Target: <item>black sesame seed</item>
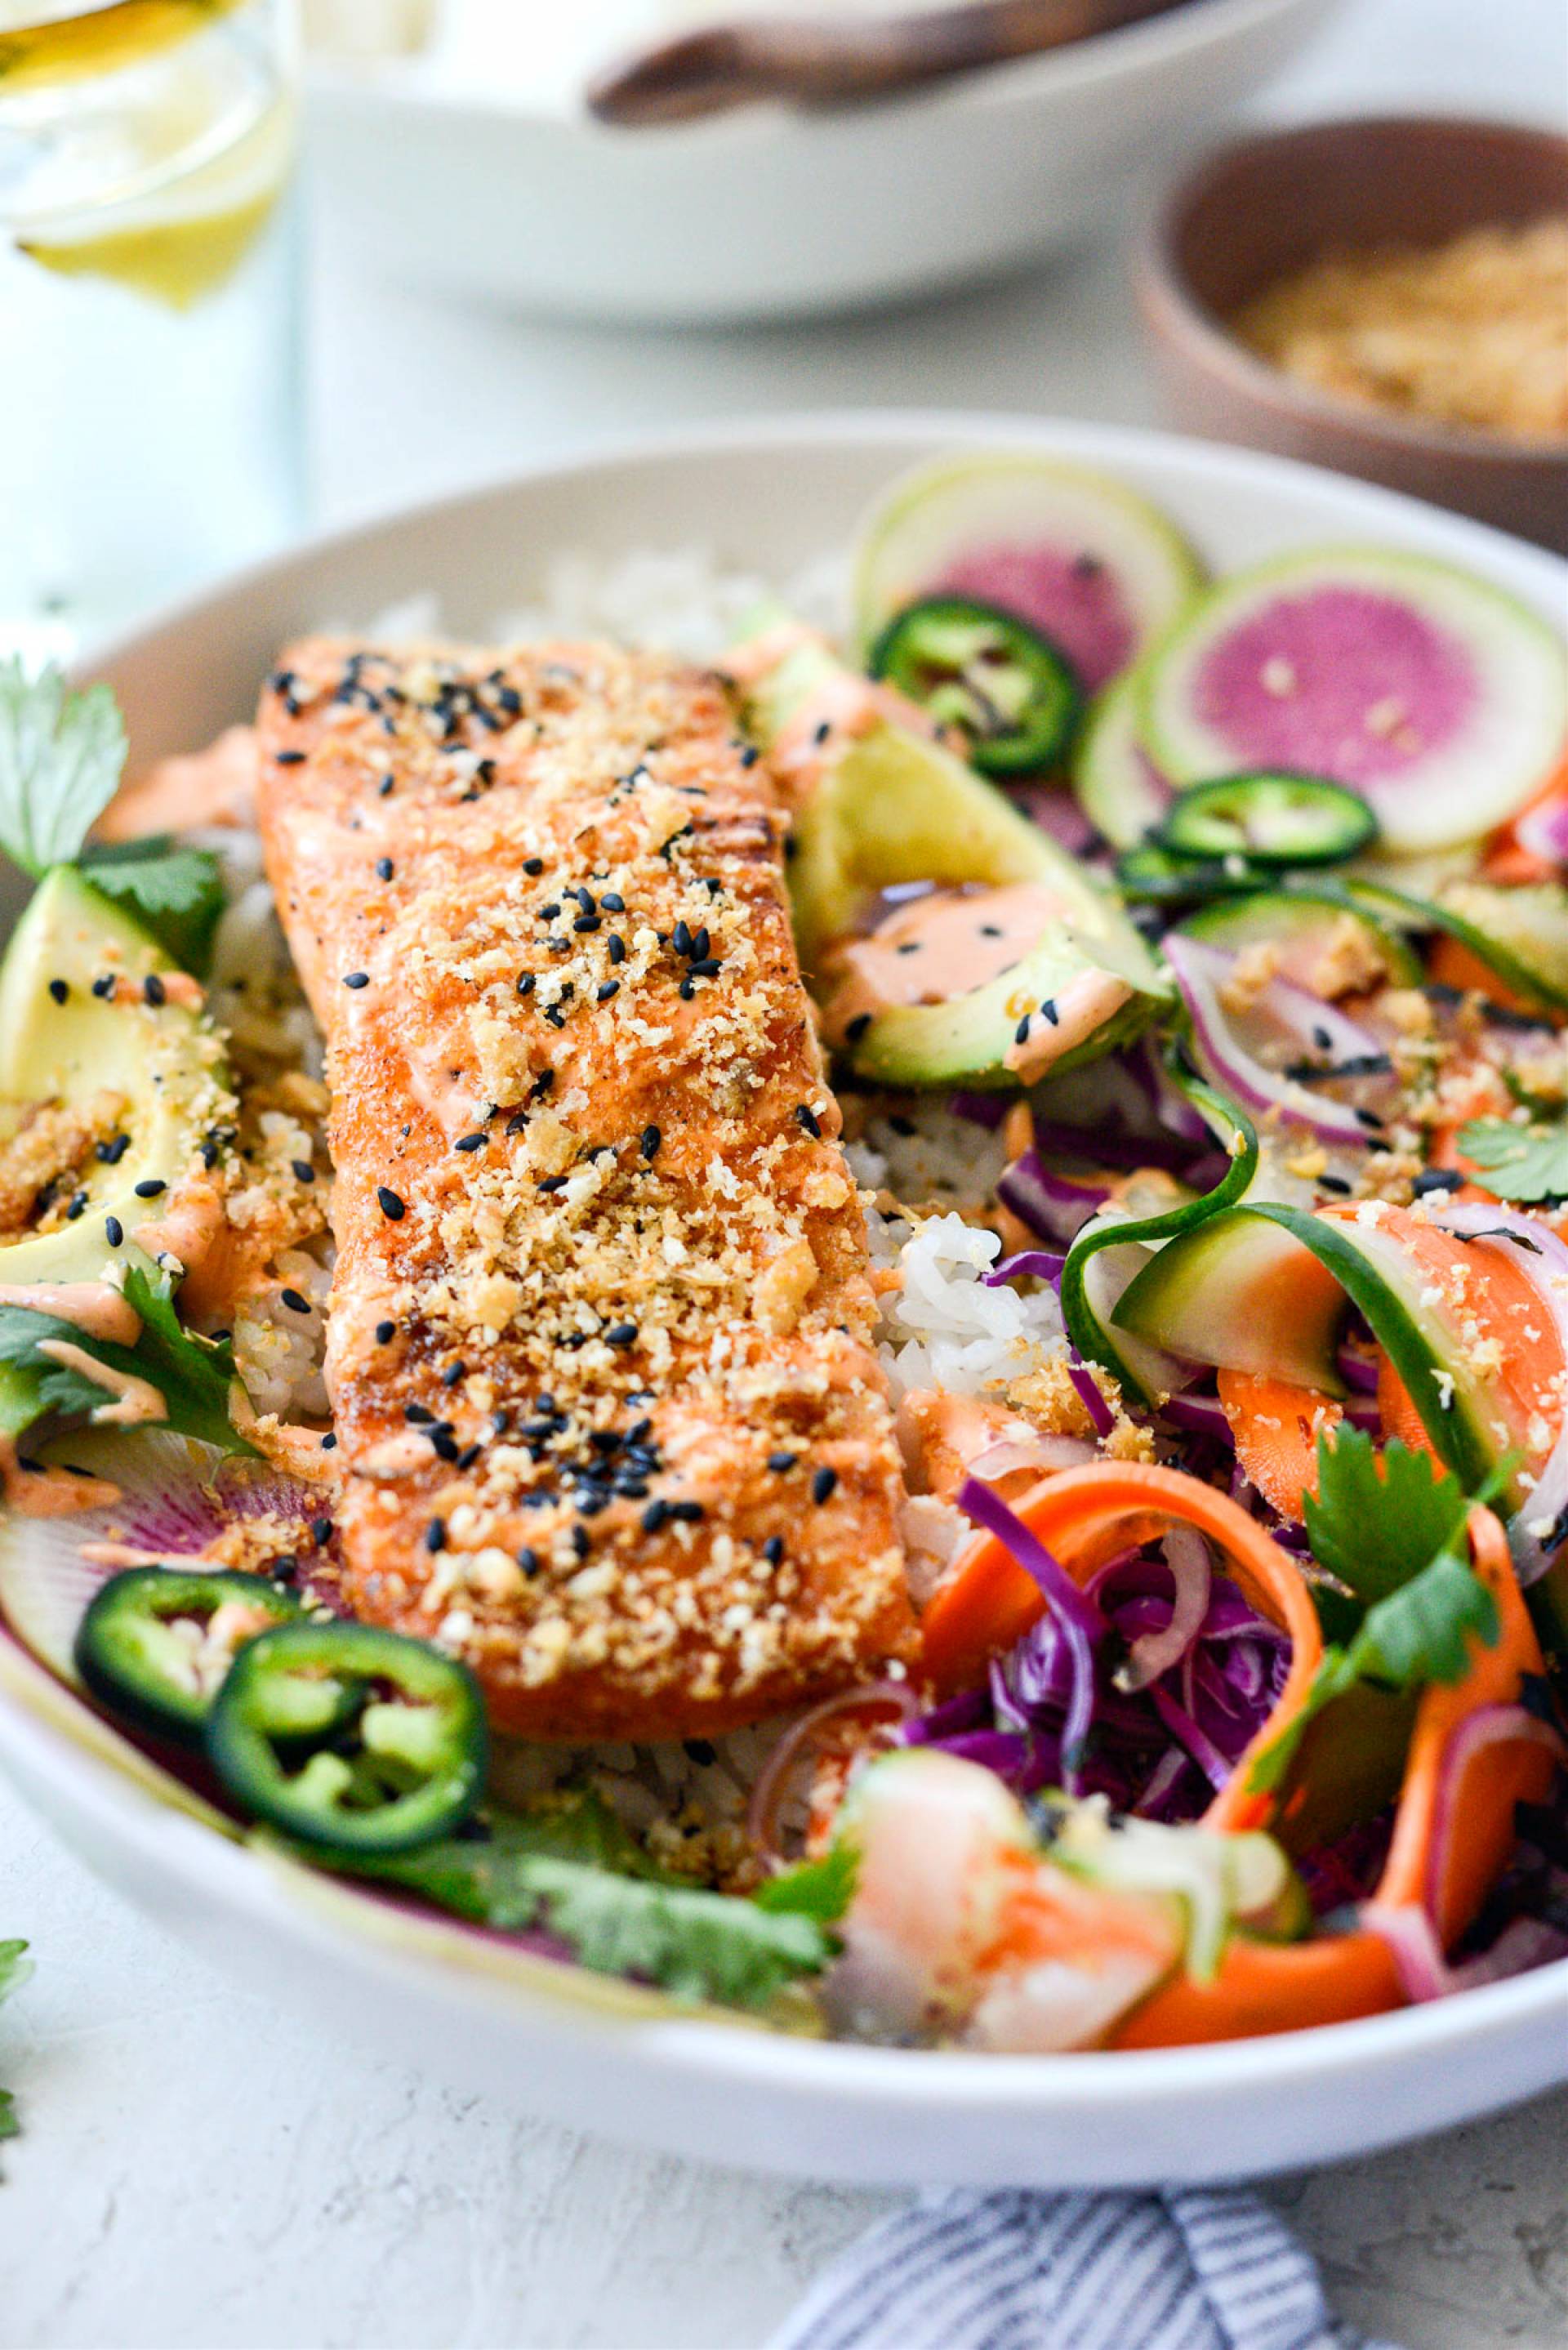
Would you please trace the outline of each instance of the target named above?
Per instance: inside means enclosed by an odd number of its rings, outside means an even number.
[[[375,869],[378,878],[384,882],[389,882],[393,879],[394,869],[393,860],[386,856],[377,859]]]
[[[565,1015],[557,1004],[552,1004],[545,1007],[543,1015],[547,1024],[557,1032],[565,1026]]]
[[[386,1185],[379,1185],[377,1189],[378,1202],[385,1217],[390,1221],[400,1221],[405,1213],[405,1203],[395,1191]]]
[[[1318,1187],[1324,1191],[1339,1196],[1349,1196],[1353,1188],[1349,1181],[1335,1176],[1324,1174],[1317,1177]]]
[[[506,1137],[515,1137],[524,1131],[529,1122],[529,1116],[526,1110],[519,1110],[512,1113],[508,1118],[504,1130]]]
[[[585,1528],[581,1524],[572,1526],[570,1536],[572,1547],[576,1556],[580,1559],[587,1556],[590,1547],[590,1539]]]
[[[309,1301],[298,1291],[291,1287],[285,1287],[279,1292],[281,1303],[294,1313],[308,1315],[312,1309]]]
[[[551,901],[542,906],[538,910],[539,919],[545,920],[552,920],[558,917],[561,911],[560,901]]]
[[[566,1174],[555,1174],[539,1180],[536,1189],[543,1194],[555,1194],[564,1188],[568,1179]]]
[[[316,1179],[316,1170],[311,1161],[302,1159],[295,1159],[291,1163],[291,1170],[296,1180],[302,1184],[312,1184]]]
[[[1385,1121],[1370,1110],[1364,1108],[1357,1108],[1355,1113],[1357,1122],[1365,1128],[1370,1131],[1377,1131],[1383,1128]]]
[[[48,993],[57,1004],[62,1005],[67,1001],[69,993],[68,984],[64,979],[56,977],[48,982]]]
[[[153,1199],[163,1193],[169,1188],[163,1179],[145,1179],[134,1184],[134,1195],[142,1199]]]
[[[335,1433],[327,1433],[322,1437],[320,1449],[324,1451],[333,1451],[337,1449],[337,1440]]]
[[[669,1514],[672,1521],[690,1523],[700,1523],[705,1515],[702,1503],[693,1500],[680,1500],[669,1505]]]
[[[519,973],[515,985],[515,991],[519,997],[525,997],[532,993],[535,983],[535,975],[530,972],[524,971]]]
[[[570,892],[585,914],[593,914],[596,910],[596,901],[592,893],[584,886],[578,885]]]
[[[483,1454],[483,1446],[475,1440],[458,1453],[455,1463],[460,1471],[465,1471],[473,1467]]]
[[[1333,1037],[1329,1030],[1320,1025],[1314,1025],[1312,1031],[1313,1041],[1320,1050],[1327,1052],[1333,1049]]]
[[[763,1546],[763,1555],[770,1565],[776,1566],[782,1560],[784,1553],[784,1544],[782,1536],[775,1534],[769,1537]]]
[[[369,974],[362,970],[345,975],[342,983],[345,987],[353,991],[362,990],[369,984]]]
[[[116,975],[110,973],[106,973],[91,982],[91,992],[94,996],[100,999],[107,999],[112,997],[116,992],[117,983]]]
[[[425,1532],[424,1540],[425,1548],[433,1555],[445,1549],[447,1537],[444,1521],[438,1516],[431,1519]]]
[[[691,976],[682,977],[679,986],[678,993],[680,999],[687,1002],[693,1000],[694,989]]]
[[[604,1333],[607,1343],[617,1347],[626,1347],[634,1343],[638,1336],[638,1324],[627,1321],[613,1326]]]
[[[105,1164],[111,1166],[118,1165],[130,1147],[130,1135],[122,1132],[97,1144],[95,1148],[95,1156]]]
[[[1465,1179],[1459,1170],[1428,1170],[1417,1175],[1412,1183],[1412,1192],[1417,1197],[1423,1197],[1434,1193],[1448,1192],[1460,1188]]]
[[[821,1139],[821,1128],[819,1119],[807,1104],[796,1105],[794,1115],[797,1122],[807,1135],[813,1139]]]
[[[467,1153],[473,1152],[484,1146],[488,1138],[483,1131],[477,1131],[460,1138],[453,1146],[457,1151]]]
[[[755,764],[761,754],[754,745],[745,744],[740,752],[740,764],[744,768],[749,768]]]
[[[124,1237],[123,1227],[119,1220],[111,1214],[105,1217],[105,1235],[110,1248],[119,1248],[121,1244]]]
[[[597,931],[601,927],[601,919],[597,913],[581,913],[574,919],[572,926],[574,933],[580,935],[587,935]]]
[[[374,1335],[377,1343],[383,1346],[390,1343],[397,1335],[397,1324],[390,1320],[383,1320],[376,1326]]]
[[[825,720],[818,723],[814,732],[813,738],[814,743],[820,745],[828,739],[832,732],[832,724],[830,721]]]
[[[619,982],[612,979],[602,983],[597,990],[596,1000],[601,1003],[609,1000],[619,993]]]
[[[811,1483],[811,1494],[813,1502],[819,1505],[825,1503],[830,1497],[838,1484],[838,1472],[831,1467],[825,1465],[815,1471]]]
[[[852,1044],[858,1042],[871,1024],[872,1014],[863,1013],[849,1020],[845,1031],[846,1041]]]
[[[441,1386],[449,1389],[456,1386],[466,1374],[467,1365],[460,1359],[446,1366],[441,1376]]]
[[[523,870],[531,877],[535,877],[544,871],[544,859],[535,855],[524,860]]]
[[[701,1767],[711,1766],[717,1760],[717,1750],[710,1741],[701,1738],[690,1738],[682,1742],[685,1753],[693,1762]]]
[[[625,1440],[628,1448],[643,1443],[651,1432],[652,1423],[650,1419],[641,1419],[627,1430]]]
[[[678,920],[672,933],[670,943],[675,952],[684,957],[690,957],[694,951],[692,936],[685,919]]]
[[[640,1138],[639,1146],[641,1155],[645,1160],[651,1162],[659,1152],[662,1139],[660,1130],[657,1125],[650,1125],[644,1129]]]
[[[651,1534],[659,1533],[671,1513],[670,1504],[662,1499],[657,1498],[649,1502],[642,1513],[640,1522],[643,1531]]]
[[[142,993],[144,1000],[150,1006],[161,1007],[167,1000],[167,992],[162,979],[154,973],[149,973],[142,981]]]
[[[704,957],[694,961],[691,963],[689,975],[692,978],[712,978],[718,975],[722,967],[718,959]]]
[[[415,1401],[404,1405],[403,1417],[407,1422],[416,1425],[434,1424],[435,1416],[424,1404]]]
[[[67,1221],[76,1221],[84,1213],[88,1204],[88,1193],[84,1191],[78,1191],[73,1196],[66,1210]]]
[[[378,786],[378,795],[384,797],[389,796],[394,789],[395,778],[393,775],[389,774],[383,776]]]
[[[601,910],[612,913],[622,913],[625,910],[625,899],[619,892],[607,891],[601,897],[598,902]]]
[[[317,1547],[325,1546],[330,1540],[333,1533],[333,1520],[329,1517],[318,1517],[313,1521],[310,1529],[312,1540]]]
[[[1031,1032],[1032,1015],[1026,1014],[1019,1022],[1014,1033],[1014,1043],[1019,1045],[1026,1044]]]
[[[306,754],[303,751],[294,750],[286,750],[275,754],[275,764],[284,766],[292,766],[305,764]]]
[[[1059,1024],[1059,1014],[1054,999],[1048,998],[1042,1001],[1040,1007],[1041,1014],[1053,1027]]]
[[[444,1462],[454,1465],[460,1461],[459,1449],[449,1427],[442,1422],[426,1431],[436,1455]]]
[[[535,1551],[530,1545],[523,1545],[516,1554],[516,1563],[526,1578],[533,1579],[540,1573],[541,1563]]]

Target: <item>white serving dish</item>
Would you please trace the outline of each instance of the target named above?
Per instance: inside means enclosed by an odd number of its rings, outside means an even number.
[[[1568,1961],[1430,2006],[1294,2035],[1204,2048],[1038,2058],[901,2052],[789,2040],[728,2018],[683,2014],[657,1996],[528,1958],[247,1851],[171,1801],[130,1749],[0,1633],[0,1762],[71,1847],[128,1896],[259,1989],[369,2043],[530,2110],[715,2160],[862,2180],[1054,2184],[1189,2180],[1261,2173],[1366,2151],[1476,2116],[1568,2078]],[[294,631],[433,590],[454,633],[482,631],[489,616],[524,601],[555,554],[708,545],[746,569],[786,577],[842,537],[869,497],[909,463],[944,446],[1023,445],[1106,466],[1161,503],[1220,567],[1314,541],[1368,539],[1464,562],[1560,620],[1568,605],[1568,566],[1474,525],[1367,486],[1277,460],[1147,433],[976,417],[861,415],[708,432],[551,469],[319,542],[169,614],[95,663],[120,694],[138,758],[192,745],[246,712],[275,650]]]
[[[1114,221],[1127,193],[1270,78],[1323,25],[1341,0],[1192,0],[1170,16],[880,104],[813,117],[762,107],[681,127],[632,131],[601,126],[565,93],[530,85],[524,70],[542,0],[517,0],[510,48],[489,59],[473,46],[358,68],[318,65],[312,75],[313,174],[338,222],[389,267],[423,282],[564,313],[680,325],[826,314],[920,294],[1012,266]]]

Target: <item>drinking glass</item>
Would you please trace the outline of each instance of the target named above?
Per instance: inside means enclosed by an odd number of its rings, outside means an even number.
[[[291,197],[297,62],[292,0],[0,0],[0,652],[58,659],[140,610],[274,546],[299,525],[302,504],[298,243]]]

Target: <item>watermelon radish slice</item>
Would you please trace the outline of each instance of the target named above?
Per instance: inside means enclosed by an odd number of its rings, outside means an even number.
[[[1265,564],[1218,586],[1179,622],[1145,672],[1139,729],[1160,769],[1179,788],[1243,770],[1279,766],[1337,780],[1363,795],[1378,817],[1384,849],[1402,856],[1449,847],[1509,820],[1530,799],[1558,756],[1568,719],[1568,659],[1548,625],[1506,593],[1456,568],[1417,556],[1355,547],[1316,550]]]
[[[1072,783],[1081,808],[1100,834],[1120,849],[1132,848],[1163,820],[1175,795],[1138,742],[1138,672],[1121,675],[1100,694],[1082,732],[1072,764]]]
[[[1127,668],[1190,601],[1204,576],[1193,551],[1157,509],[1117,482],[1092,471],[1023,453],[981,453],[926,463],[894,484],[862,526],[856,560],[854,605],[862,643],[868,648],[896,613],[919,598],[944,592],[977,599],[1023,619],[1062,650],[1087,691],[1093,693]]]

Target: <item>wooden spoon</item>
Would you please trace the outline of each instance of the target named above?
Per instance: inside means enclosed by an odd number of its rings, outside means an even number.
[[[615,63],[591,81],[587,93],[589,108],[600,120],[636,128],[683,121],[768,99],[810,108],[866,100],[1002,61],[1057,47],[1186,5],[1188,0],[972,0],[970,4],[900,15],[833,19],[783,16],[715,24],[670,39]]]

